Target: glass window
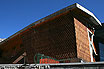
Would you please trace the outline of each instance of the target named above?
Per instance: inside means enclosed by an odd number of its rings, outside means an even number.
[[[99,49],[100,61],[104,61],[104,44],[103,43],[99,43]]]

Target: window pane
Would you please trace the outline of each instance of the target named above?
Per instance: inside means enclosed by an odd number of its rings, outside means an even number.
[[[99,47],[100,57],[100,61],[104,61],[104,44],[100,43],[99,42]]]

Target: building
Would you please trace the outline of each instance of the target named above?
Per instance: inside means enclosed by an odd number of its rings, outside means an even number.
[[[8,38],[4,41],[0,43],[0,52],[1,50],[0,59],[0,63],[38,63],[62,63],[79,62],[83,61],[86,62],[95,62],[98,54],[96,50],[96,46],[94,44],[93,40],[94,32],[97,27],[97,26],[101,26],[101,24],[99,20],[95,17],[93,13],[88,10],[77,3],[72,5],[58,11],[50,15],[35,22],[21,30]]]

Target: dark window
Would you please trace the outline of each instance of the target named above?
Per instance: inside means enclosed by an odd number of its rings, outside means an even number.
[[[99,49],[100,61],[104,61],[104,44],[103,43],[99,43]]]

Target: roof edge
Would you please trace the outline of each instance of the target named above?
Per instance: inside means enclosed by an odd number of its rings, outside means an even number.
[[[102,26],[101,22],[100,22],[94,14],[79,4],[77,3],[75,3],[76,7],[81,10],[85,12],[86,13],[91,16],[90,19],[94,24]]]
[[[4,41],[0,42],[0,45],[6,41],[7,41],[15,36],[28,29],[29,28],[30,28],[34,25],[38,24],[47,20],[53,17],[65,12],[71,10],[75,8],[77,8],[89,15],[91,16],[90,19],[95,25],[99,25],[102,26],[101,22],[96,18],[94,14],[79,4],[78,3],[74,3],[76,4],[73,4],[58,11],[56,11],[56,12],[49,15],[43,18],[38,20],[39,21],[34,22],[31,24],[27,26],[21,30],[12,35],[6,39]]]

